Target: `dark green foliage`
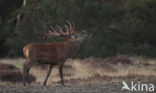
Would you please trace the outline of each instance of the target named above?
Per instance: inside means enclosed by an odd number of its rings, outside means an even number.
[[[8,52],[8,48],[9,48],[6,44],[9,33],[7,27],[3,26],[5,25],[0,24],[1,29],[0,30],[0,53],[1,51],[0,56],[2,57],[6,56],[7,52]]]
[[[125,2],[116,2],[108,3],[110,2],[105,3],[101,0],[32,0],[28,0],[28,4],[24,7],[15,11],[14,13],[20,12],[24,13],[24,17],[13,29],[13,34],[9,35],[9,40],[5,38],[4,41],[5,45],[9,46],[9,51],[6,53],[10,56],[22,56],[22,48],[26,45],[32,43],[40,43],[58,41],[62,41],[63,38],[52,38],[44,40],[41,35],[45,30],[44,28],[50,25],[55,26],[57,23],[63,27],[66,19],[72,21],[75,25],[78,30],[84,30],[82,29],[88,30],[89,36],[82,45],[78,53],[75,57],[83,58],[84,57],[94,56],[99,57],[103,57],[112,56],[120,54],[133,55],[142,55],[152,57],[156,57],[156,41],[155,37],[156,31],[155,32],[156,26],[156,0],[125,0]]]
[[[12,13],[18,8],[22,5],[22,2],[23,0],[0,0],[0,18],[2,18],[0,19],[3,23],[6,23],[9,18],[11,18]],[[2,20],[1,19],[2,19]]]

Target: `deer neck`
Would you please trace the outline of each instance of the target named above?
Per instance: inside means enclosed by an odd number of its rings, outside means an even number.
[[[70,38],[64,41],[66,42],[64,44],[67,50],[66,52],[67,52],[68,57],[70,57],[76,54],[77,49],[78,51],[79,45],[80,44],[77,44]]]
[[[75,44],[71,38],[70,38],[64,41],[66,42],[64,44],[68,50],[69,47],[69,49],[76,48],[77,47],[76,42]]]

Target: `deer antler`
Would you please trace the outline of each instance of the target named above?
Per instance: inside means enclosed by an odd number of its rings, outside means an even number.
[[[73,34],[75,32],[75,28],[71,22],[67,20],[66,21],[69,25],[69,29],[68,26],[67,27],[65,24],[66,28],[70,34]]]
[[[45,29],[49,32],[45,34],[44,33],[44,37],[53,37],[64,36],[68,36],[74,33],[75,31],[73,26],[70,21],[66,20],[67,24],[68,22],[69,27],[66,25],[63,26],[66,28],[66,32],[64,32],[60,26],[56,25],[55,28],[51,26],[48,28]]]

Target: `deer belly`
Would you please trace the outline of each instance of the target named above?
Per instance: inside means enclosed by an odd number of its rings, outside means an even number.
[[[54,60],[50,58],[49,58],[42,57],[38,59],[38,62],[41,64],[48,64],[57,65],[58,63]]]

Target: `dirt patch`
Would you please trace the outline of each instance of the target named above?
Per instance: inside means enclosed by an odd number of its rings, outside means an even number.
[[[118,80],[118,81],[123,80],[139,80],[144,79],[142,80],[146,81],[144,80],[148,78],[149,80],[149,78],[153,80],[153,82],[156,77],[154,76],[147,76],[134,74],[130,74],[126,76],[112,76],[104,75],[102,76],[98,74],[93,75],[95,76],[91,76],[86,79],[79,78],[71,79],[66,79],[63,81],[67,84],[78,84],[85,83],[94,82],[94,83],[98,81],[102,83],[103,82],[105,81],[110,82]],[[52,82],[55,83],[59,83],[60,85],[60,81],[56,82]]]
[[[98,58],[92,57],[86,58],[83,60],[81,61],[83,62],[87,62],[94,63],[97,64],[95,63],[108,64],[120,64],[118,63],[123,64],[130,64],[132,62],[130,58],[127,56],[113,56],[115,57],[102,58]]]
[[[8,64],[0,63],[0,71],[5,70],[20,70],[18,68],[12,65]]]

